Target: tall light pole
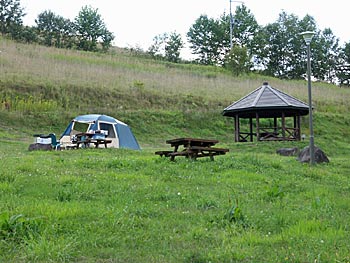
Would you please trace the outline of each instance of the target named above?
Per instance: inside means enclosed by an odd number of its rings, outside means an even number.
[[[230,49],[232,49],[233,45],[233,27],[234,21],[232,13],[232,2],[237,2],[243,4],[243,1],[239,1],[229,0],[230,2]]]
[[[310,139],[309,147],[310,155],[310,165],[314,165],[315,163],[314,139],[313,127],[312,106],[312,102],[311,81],[311,64],[310,57],[311,49],[310,47],[311,41],[315,33],[311,31],[307,31],[300,34],[301,35],[302,35],[306,43],[307,47],[307,69],[308,85],[308,89],[309,109],[309,119]]]

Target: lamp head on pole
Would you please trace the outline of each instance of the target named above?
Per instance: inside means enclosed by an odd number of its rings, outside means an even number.
[[[315,33],[312,31],[307,31],[300,33],[301,37],[302,35],[307,45],[310,45],[312,39]]]

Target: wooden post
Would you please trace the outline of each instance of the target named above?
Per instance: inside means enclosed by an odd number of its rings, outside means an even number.
[[[234,124],[235,128],[234,126],[235,131],[234,132],[235,142],[239,142],[240,140],[240,132],[239,121],[239,117],[237,113],[234,118]]]
[[[274,133],[277,134],[278,132],[278,127],[277,124],[278,126],[277,121],[277,117],[274,117]]]
[[[296,116],[297,120],[296,121],[297,135],[296,139],[300,141],[301,139],[301,120],[300,115],[298,115]]]
[[[250,134],[250,136],[249,134],[250,138],[250,142],[253,142],[253,121],[251,117],[249,118],[249,122],[250,130],[249,128]]]
[[[257,141],[261,140],[260,139],[259,123],[259,115],[257,111],[256,113],[256,133]]]
[[[293,132],[293,136],[295,140],[297,140],[298,134],[297,123],[297,119],[295,114],[293,117],[293,129],[294,127]]]
[[[285,114],[286,113],[282,112],[282,136],[284,141],[286,139],[285,135],[286,137],[286,133],[285,118]]]

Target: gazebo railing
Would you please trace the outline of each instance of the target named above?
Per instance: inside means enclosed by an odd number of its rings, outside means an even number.
[[[259,130],[259,139],[260,141],[271,140],[298,140],[299,136],[299,129],[295,128],[285,127],[285,129],[282,129],[282,127],[260,127]]]
[[[240,132],[239,135],[239,142],[244,142],[251,141],[250,137],[251,138],[254,138],[252,137],[257,135],[255,133],[245,132]]]
[[[296,140],[300,140],[300,130],[297,128],[293,128],[287,127],[283,130],[282,127],[260,127],[258,132],[259,136],[257,136],[256,132],[252,133],[248,132],[239,132],[239,142],[242,142],[253,141],[253,136],[258,137],[258,141],[278,141],[287,140],[291,141]]]

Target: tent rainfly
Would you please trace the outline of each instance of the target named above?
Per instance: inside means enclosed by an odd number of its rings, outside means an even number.
[[[78,116],[71,121],[66,129],[62,135],[60,139],[60,144],[63,145],[68,144],[72,141],[72,137],[76,134],[81,132],[102,131],[106,134],[106,138],[110,139],[113,141],[107,146],[113,148],[124,148],[137,150],[141,149],[136,139],[128,125],[112,117],[106,115],[92,114],[84,115]]]
[[[278,140],[282,141],[295,140],[301,140],[300,117],[309,114],[309,108],[307,104],[279,90],[272,87],[265,81],[262,86],[253,91],[247,95],[224,109],[222,113],[225,116],[234,118],[234,136],[235,142],[253,141],[253,137],[256,136],[257,141],[274,141]],[[249,127],[242,131],[242,127],[241,119],[249,119]],[[269,120],[261,120],[263,119],[271,119]]]

